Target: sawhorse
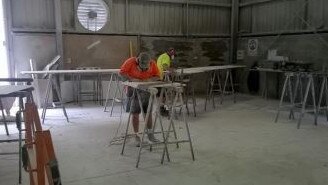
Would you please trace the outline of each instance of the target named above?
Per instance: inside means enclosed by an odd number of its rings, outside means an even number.
[[[66,121],[69,122],[69,121],[65,106],[63,103],[61,94],[59,85],[55,74],[49,74],[47,86],[46,93],[43,106],[42,114],[41,116],[42,120],[42,124],[44,124],[45,116],[46,116],[46,112],[48,108],[50,91],[52,90],[52,87],[54,87],[56,93],[59,100],[60,106],[62,108],[64,116],[66,117]]]
[[[225,76],[225,80],[223,86],[222,84],[220,76],[220,70],[216,70],[211,72],[209,75],[208,85],[207,89],[207,93],[205,101],[205,105],[204,109],[206,112],[207,106],[207,102],[211,100],[209,99],[212,99],[212,104],[214,109],[216,108],[215,105],[215,96],[217,92],[220,96],[220,104],[222,104],[224,99],[224,96],[228,94],[232,94],[233,96],[233,101],[235,104],[236,100],[236,91],[235,93],[233,78],[231,69],[227,68],[229,69],[225,69],[226,71]],[[229,84],[230,88],[232,89],[229,91],[227,89]],[[218,89],[215,88],[218,86]]]
[[[163,125],[163,120],[160,114],[160,109],[159,109],[161,102],[157,100],[156,95],[158,91],[156,88],[162,88],[161,95],[162,98],[165,89],[172,87],[172,83],[168,83],[157,85],[152,84],[148,84],[145,82],[144,84],[140,83],[142,87],[137,85],[131,87],[134,87],[131,104],[130,111],[135,100],[137,96],[142,113],[144,111],[141,105],[140,95],[138,95],[138,90],[144,90],[150,92],[150,97],[146,114],[145,118],[145,122],[148,123],[148,121],[152,115],[152,110],[156,105],[155,116],[158,118],[160,126],[160,133],[162,134],[162,138],[163,142],[147,144],[144,144],[144,137],[148,130],[146,124],[142,133],[142,134],[140,147],[138,153],[136,167],[139,167],[140,158],[142,149],[147,146],[151,146],[155,144],[163,144],[164,146],[161,162],[162,163],[164,162],[165,154],[169,162],[170,160],[167,144],[176,144],[184,142],[189,142],[193,161],[194,159],[194,154],[188,124],[186,120],[185,112],[182,110],[183,117],[186,127],[188,138],[187,140],[181,140],[173,141],[169,142],[169,134],[165,135],[165,133],[171,132],[171,126],[172,128],[174,123],[173,119],[175,111],[174,109],[176,108],[178,104],[183,107],[184,103],[182,94],[183,94],[183,87],[174,87],[176,94],[171,109],[171,113],[169,129],[165,131]],[[121,153],[123,155],[128,134],[129,127],[131,118],[131,113],[129,113],[128,122],[126,127],[124,140]],[[133,82],[125,83],[125,85],[133,84]]]

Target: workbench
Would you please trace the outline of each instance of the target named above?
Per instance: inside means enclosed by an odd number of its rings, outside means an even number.
[[[175,74],[180,75],[191,76],[197,74],[203,73],[207,73],[208,75],[208,84],[205,103],[205,111],[207,106],[207,100],[208,102],[211,98],[213,102],[213,108],[215,108],[214,97],[214,93],[216,92],[220,93],[221,97],[221,104],[223,101],[223,95],[231,93],[234,97],[234,103],[236,100],[236,96],[234,88],[234,83],[232,75],[232,70],[235,69],[239,69],[247,67],[244,65],[223,65],[219,66],[211,66],[197,67],[189,68],[177,69]],[[221,83],[220,75],[218,74],[222,71],[226,71],[225,80],[223,86]],[[227,89],[228,81],[230,81],[231,91],[229,92],[225,89]],[[215,90],[214,87],[216,85],[220,86],[218,90]],[[217,80],[219,84],[215,84],[215,80]]]
[[[69,120],[65,107],[63,103],[59,84],[58,84],[57,80],[60,75],[76,75],[80,76],[86,74],[107,74],[111,75],[110,85],[112,83],[113,75],[118,74],[119,70],[120,69],[90,69],[84,70],[58,70],[38,71],[21,71],[22,74],[37,75],[42,75],[46,76],[47,80],[46,96],[44,100],[42,115],[42,122],[43,124],[45,119],[46,113],[46,111],[48,107],[49,98],[49,94],[52,89],[53,86],[59,99],[60,106],[62,107],[64,115],[66,118],[67,122],[69,122]],[[110,86],[109,85],[108,90],[109,91],[110,90]]]

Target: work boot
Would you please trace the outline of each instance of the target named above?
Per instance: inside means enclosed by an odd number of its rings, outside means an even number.
[[[155,143],[160,142],[159,140],[155,138],[154,133],[151,131],[150,130],[147,134],[148,136],[148,140],[151,142]]]

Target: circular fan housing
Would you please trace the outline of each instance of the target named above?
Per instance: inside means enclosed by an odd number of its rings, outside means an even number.
[[[108,12],[108,8],[106,4],[106,3],[101,0],[83,0],[79,3],[77,11],[77,16],[79,21],[83,27],[91,31],[97,31],[104,27],[107,22],[108,16],[109,18]]]

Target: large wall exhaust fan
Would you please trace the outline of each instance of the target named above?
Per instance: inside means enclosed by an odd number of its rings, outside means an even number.
[[[77,16],[79,21],[84,28],[90,31],[94,31],[95,32],[99,30],[105,26],[109,17],[109,12],[107,4],[104,1],[100,0],[83,0],[79,3],[77,11]]]

